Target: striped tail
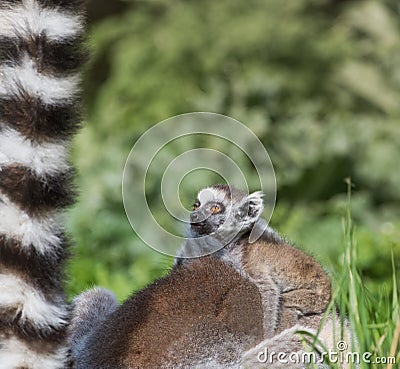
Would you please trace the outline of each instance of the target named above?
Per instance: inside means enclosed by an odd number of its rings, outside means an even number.
[[[83,57],[81,41],[83,29],[82,0],[0,0],[0,369],[61,369],[71,366],[66,334],[69,315],[63,288],[63,270],[65,260],[68,256],[68,241],[64,234],[62,217],[64,208],[72,204],[74,197],[71,181],[73,174],[67,160],[69,143],[79,124],[78,70],[82,63]]]

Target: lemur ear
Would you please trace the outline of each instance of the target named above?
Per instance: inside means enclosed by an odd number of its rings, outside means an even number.
[[[249,217],[254,219],[258,218],[261,214],[264,208],[263,201],[263,194],[260,190],[251,194],[246,198],[246,202],[248,205],[248,215]]]
[[[242,218],[244,224],[250,224],[255,222],[261,215],[264,207],[263,204],[263,194],[260,190],[247,196],[243,201],[241,205],[239,214]]]

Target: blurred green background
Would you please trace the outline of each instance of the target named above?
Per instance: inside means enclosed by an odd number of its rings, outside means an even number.
[[[390,288],[392,249],[398,269],[400,265],[400,7],[398,0],[357,1],[329,0],[202,0],[128,1],[88,0],[89,44],[92,56],[84,75],[84,93],[86,116],[84,128],[74,141],[72,159],[78,170],[79,201],[68,215],[68,228],[75,242],[74,257],[69,266],[70,281],[68,287],[70,297],[95,284],[111,288],[121,300],[169,270],[171,259],[152,250],[142,243],[131,229],[124,212],[121,191],[122,170],[130,149],[139,136],[155,123],[177,114],[194,111],[211,111],[228,115],[248,125],[260,138],[270,154],[277,175],[278,197],[271,225],[300,247],[312,254],[334,273],[341,265],[341,253],[344,247],[342,219],[346,208],[346,177],[353,180],[352,209],[356,229],[360,268],[366,284],[373,293],[382,288]],[[247,161],[237,162],[244,171],[251,171]]]

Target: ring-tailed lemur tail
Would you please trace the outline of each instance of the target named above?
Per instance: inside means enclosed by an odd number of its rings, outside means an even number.
[[[63,229],[62,217],[63,209],[71,204],[74,198],[71,184],[72,174],[67,158],[69,142],[79,125],[78,71],[84,58],[81,41],[83,29],[82,0],[0,0],[0,369],[20,368],[39,369],[66,368],[71,365],[66,338],[69,315],[63,291],[63,272],[64,262],[68,255],[68,242]]]

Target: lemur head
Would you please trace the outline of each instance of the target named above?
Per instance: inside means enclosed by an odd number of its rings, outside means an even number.
[[[218,184],[200,190],[193,206],[193,210],[190,215],[191,233],[193,237],[200,237],[206,235],[217,233],[229,233],[234,232],[237,234],[245,232],[251,229],[254,224],[259,218],[263,210],[263,201],[261,192],[255,192],[249,195],[241,191],[227,185]]]

